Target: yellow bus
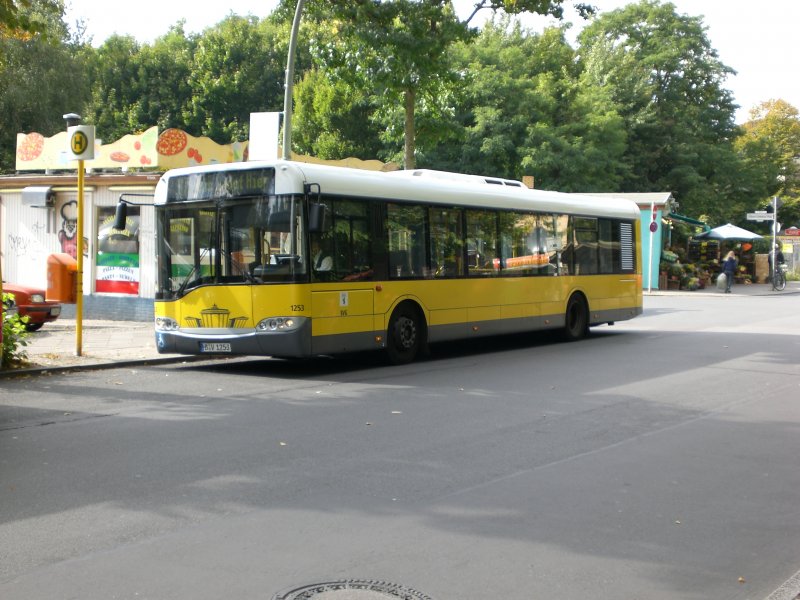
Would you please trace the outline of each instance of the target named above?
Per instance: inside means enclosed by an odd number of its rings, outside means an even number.
[[[569,341],[585,337],[591,326],[633,318],[643,311],[638,207],[630,201],[528,189],[518,181],[422,170],[386,173],[285,161],[217,165],[171,170],[160,179],[155,194],[157,261],[155,320],[157,346],[160,353],[256,355],[303,357],[377,349],[385,350],[392,363],[408,363],[427,350],[430,343],[525,331],[560,329]]]

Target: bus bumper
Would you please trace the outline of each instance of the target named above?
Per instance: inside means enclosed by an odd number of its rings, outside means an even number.
[[[282,357],[305,357],[311,355],[311,320],[306,320],[296,329],[288,331],[260,331],[253,329],[247,330],[239,328],[225,329],[194,328],[165,331],[156,331],[156,346],[159,354],[214,355],[254,355]]]

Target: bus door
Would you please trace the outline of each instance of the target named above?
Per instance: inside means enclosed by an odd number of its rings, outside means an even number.
[[[323,196],[318,199],[318,206],[310,205],[309,243],[311,264],[312,346],[314,353],[340,352],[375,348],[373,268],[371,216],[369,203],[359,199],[327,198]]]

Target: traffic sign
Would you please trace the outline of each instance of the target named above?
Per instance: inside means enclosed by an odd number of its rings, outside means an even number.
[[[93,125],[76,125],[67,128],[68,142],[68,146],[66,154],[67,160],[90,160],[94,159],[95,128]]]
[[[774,215],[765,211],[759,211],[752,213],[747,213],[747,220],[752,221],[770,221],[774,219]]]
[[[82,131],[78,130],[72,136],[70,140],[70,144],[71,150],[74,155],[82,155],[86,150],[88,146],[88,138],[86,134]]]

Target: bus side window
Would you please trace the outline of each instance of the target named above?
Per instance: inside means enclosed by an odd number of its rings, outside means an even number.
[[[598,274],[598,223],[596,218],[580,217],[575,217],[573,220],[575,231],[575,274],[579,275]]]
[[[419,277],[425,274],[426,238],[424,234],[425,228],[425,211],[424,207],[398,204],[388,204],[386,216],[387,221],[385,229],[387,234],[389,261],[389,278],[406,277]]]
[[[557,216],[550,214],[546,214],[541,216],[541,223],[545,233],[544,247],[543,250],[546,254],[547,260],[547,264],[546,275],[558,275],[558,262],[560,246],[560,240],[557,234]]]
[[[370,206],[368,201],[337,199],[326,202],[330,205],[330,222],[325,234],[321,236],[320,243],[321,247],[331,257],[330,268],[325,276],[319,275],[316,277],[327,280],[340,280],[344,281],[367,280],[373,278],[373,260],[370,233]]]
[[[462,209],[436,207],[429,210],[430,224],[431,268],[436,277],[452,277],[463,276],[464,250],[463,246]]]
[[[599,272],[604,274],[615,273],[620,262],[619,258],[620,253],[619,230],[614,227],[615,223],[609,219],[599,219]]]
[[[573,274],[573,251],[572,230],[570,222],[570,217],[566,215],[556,215],[556,236],[558,239],[558,245],[561,250],[558,259],[558,274],[563,276]]]
[[[467,210],[466,214],[467,232],[467,263],[468,275],[472,277],[483,277],[500,275],[500,264],[497,235],[497,214],[492,211]]]

